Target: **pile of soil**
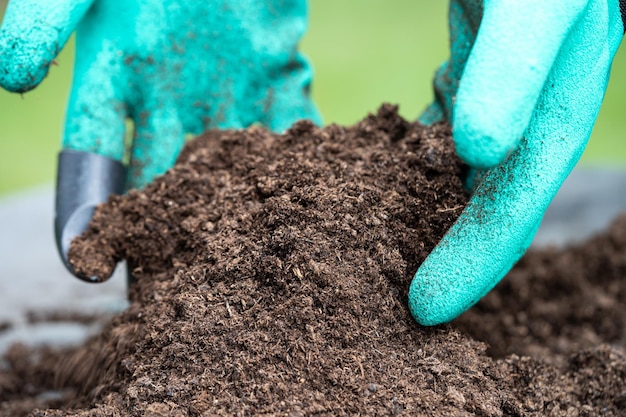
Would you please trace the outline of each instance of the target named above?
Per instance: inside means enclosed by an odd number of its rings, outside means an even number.
[[[107,278],[118,259],[129,259],[136,281],[130,293],[130,307],[112,321],[102,334],[76,349],[65,351],[11,349],[0,369],[0,413],[17,416],[35,407],[63,408],[32,412],[37,416],[157,415],[162,416],[229,415],[623,415],[626,411],[626,353],[624,349],[626,288],[626,220],[616,223],[610,232],[578,248],[530,254],[490,296],[452,325],[422,329],[410,316],[405,298],[414,272],[461,212],[468,199],[461,185],[464,168],[454,155],[449,129],[443,125],[426,127],[403,120],[389,104],[354,126],[318,128],[307,122],[299,123],[282,136],[255,127],[244,131],[208,132],[188,144],[175,167],[144,190],[113,198],[98,210],[88,232],[72,245],[71,260],[81,273]]]

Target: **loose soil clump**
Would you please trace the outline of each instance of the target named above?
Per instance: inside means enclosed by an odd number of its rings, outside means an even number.
[[[30,352],[17,346],[8,354],[0,375],[0,412],[15,416],[35,407],[62,407],[32,412],[36,416],[354,415],[623,415],[626,409],[625,320],[620,318],[626,303],[626,219],[584,247],[530,254],[492,294],[454,324],[424,329],[411,319],[406,300],[409,283],[417,268],[462,211],[468,197],[462,188],[463,166],[455,156],[447,126],[426,127],[403,120],[393,106],[386,105],[354,126],[317,128],[308,122],[299,122],[282,136],[258,128],[224,132],[210,131],[188,144],[175,167],[144,190],[113,198],[98,210],[88,232],[73,244],[70,256],[77,271],[106,279],[119,259],[128,259],[137,281],[130,292],[130,307],[112,321],[102,334],[75,350]]]

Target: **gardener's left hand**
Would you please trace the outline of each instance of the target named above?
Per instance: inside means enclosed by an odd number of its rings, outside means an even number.
[[[0,33],[0,85],[9,91],[24,92],[36,87],[46,75],[50,66],[72,33],[76,31],[76,53],[72,87],[68,107],[57,184],[55,235],[61,257],[70,272],[74,273],[67,256],[72,239],[86,229],[96,207],[111,194],[124,191],[125,170],[122,163],[128,162],[127,188],[141,188],[173,165],[187,135],[200,133],[208,128],[245,128],[257,122],[275,131],[285,130],[298,119],[307,118],[319,123],[319,115],[310,98],[309,89],[312,76],[309,64],[297,50],[298,43],[306,28],[306,1],[252,0],[11,0]],[[133,143],[125,143],[125,132],[129,118],[134,122]],[[97,283],[99,277],[79,277]]]
[[[434,325],[452,320],[472,306],[498,283],[526,251],[550,202],[584,151],[601,104],[608,81],[611,64],[624,33],[624,24],[618,0],[501,0],[483,0],[471,0],[452,0],[450,6],[451,58],[438,72],[435,82],[437,100],[421,118],[427,123],[446,118],[452,122],[456,152],[469,166],[479,170],[470,203],[450,230],[418,270],[410,287],[409,303],[412,314],[422,325]]]
[[[209,128],[244,128],[254,123],[259,123],[275,131],[282,131],[301,118],[309,118],[319,123],[319,114],[310,99],[309,90],[312,74],[307,61],[298,53],[297,45],[306,28],[306,1],[209,0],[10,0],[0,33],[0,85],[9,91],[24,92],[36,87],[46,75],[50,66],[72,33],[76,31],[76,53],[73,79],[64,132],[63,149],[92,153],[117,161],[130,161],[129,188],[141,188],[173,165],[187,134],[198,134]],[[134,136],[131,144],[124,143],[127,119],[134,121]]]

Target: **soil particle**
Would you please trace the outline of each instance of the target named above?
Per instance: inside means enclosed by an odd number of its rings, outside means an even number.
[[[529,254],[500,286],[473,310],[450,325],[428,328],[417,326],[407,310],[406,295],[413,273],[460,213],[468,199],[460,184],[464,169],[454,155],[449,129],[443,125],[427,127],[401,119],[395,107],[386,105],[354,126],[317,128],[308,122],[300,122],[284,135],[273,135],[260,128],[224,132],[210,131],[188,144],[175,167],[144,190],[113,198],[98,209],[88,232],[72,245],[71,258],[77,270],[106,279],[119,258],[131,261],[137,281],[130,292],[130,308],[114,318],[104,332],[77,349],[41,354],[16,347],[0,369],[0,413],[19,416],[36,407],[51,409],[32,412],[36,416],[348,415],[615,416],[626,414],[626,357],[623,343],[626,260],[625,220],[615,224],[611,231],[580,247]],[[63,390],[51,400],[50,388]]]
[[[0,321],[0,333],[10,330],[13,326],[11,322],[5,321]]]
[[[78,323],[86,325],[101,323],[105,322],[107,315],[103,315],[102,313],[96,314],[88,314],[76,312],[71,312],[62,310],[38,311],[31,310],[26,312],[26,319],[29,324],[52,323],[60,323],[64,322],[73,323]]]

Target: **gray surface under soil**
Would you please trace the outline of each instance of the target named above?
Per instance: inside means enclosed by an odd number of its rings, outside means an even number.
[[[75,321],[41,321],[34,323],[27,318],[33,313],[42,316],[59,312],[66,313],[77,313],[89,316],[101,314],[106,318],[125,307],[125,280],[120,267],[110,281],[97,285],[86,283],[74,278],[65,268],[58,256],[54,240],[53,225],[54,192],[52,186],[30,190],[0,199],[0,329],[9,325],[9,329],[0,330],[0,353],[12,343],[19,340],[28,344],[51,343],[57,345],[69,345],[81,343],[88,335],[99,330],[98,323],[80,324]]]
[[[122,264],[111,279],[103,284],[89,284],[72,277],[66,270],[58,258],[53,235],[53,187],[44,187],[6,197],[0,199],[0,353],[16,340],[30,345],[43,344],[66,345],[78,344],[91,334],[99,330],[100,323],[96,321],[86,324],[80,324],[72,320],[62,321],[28,320],[29,315],[36,314],[40,316],[57,313],[76,313],[80,315],[109,317],[126,306],[125,296],[126,284]],[[535,245],[560,245],[583,240],[590,235],[603,229],[620,213],[626,211],[626,170],[591,170],[577,169],[567,180],[547,212],[541,227],[534,241]]]

